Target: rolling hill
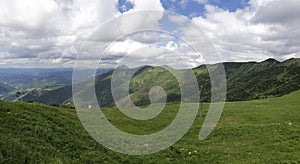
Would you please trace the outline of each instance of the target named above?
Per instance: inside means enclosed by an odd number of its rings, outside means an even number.
[[[45,105],[16,102],[14,103],[0,101],[0,163],[145,163],[143,162],[152,163],[268,163],[272,162],[285,163],[299,163],[300,146],[299,142],[300,134],[300,106],[299,102],[300,96],[300,90],[290,94],[277,98],[239,102],[227,102],[221,118],[217,126],[209,137],[203,141],[199,141],[198,138],[203,119],[197,118],[191,128],[180,141],[165,150],[153,154],[141,156],[134,156],[126,155],[114,152],[102,146],[90,137],[84,129],[79,120],[74,109],[53,107]],[[124,116],[120,111],[113,108],[105,108],[103,111],[112,124],[120,129],[129,133],[138,134],[147,134],[159,131],[169,124],[176,115],[176,111],[179,105],[176,103],[168,103],[162,113],[153,119],[144,121],[138,121]],[[209,104],[204,103],[204,118],[206,115],[207,109]]]
[[[231,62],[223,63],[225,69],[227,81],[227,97],[226,101],[241,101],[257,99],[262,99],[270,97],[276,97],[284,95],[296,90],[300,89],[300,76],[299,72],[300,66],[300,59],[290,59],[283,62],[279,62],[273,59],[269,59],[262,62]],[[148,96],[149,89],[154,86],[160,86],[164,88],[168,97],[168,102],[175,102],[180,100],[180,90],[178,86],[178,83],[172,74],[162,67],[157,67],[146,66],[132,69],[122,69],[124,73],[132,71],[137,71],[134,75],[130,82],[130,87],[129,92],[131,98],[136,105],[145,105],[150,103]],[[24,97],[24,100],[35,100],[42,103],[53,104],[60,104],[64,102],[72,101],[72,94],[70,86],[45,92],[41,95],[35,96],[31,93]],[[111,84],[111,78],[113,71],[109,71],[96,77],[95,85],[97,97],[100,105],[104,107],[110,107],[114,106],[114,102],[112,96],[110,88]],[[194,72],[198,81],[199,87],[203,85],[202,99],[208,103],[210,100],[210,89],[211,87],[209,74],[206,66],[202,65],[193,69]],[[208,67],[218,67],[218,63],[214,65],[208,65]],[[90,87],[88,82],[80,84]],[[119,89],[122,89],[122,84],[120,84]],[[63,98],[56,98],[60,96],[61,94]],[[59,92],[63,90],[65,92]],[[47,94],[47,96],[42,95]],[[59,101],[54,100],[59,99]]]

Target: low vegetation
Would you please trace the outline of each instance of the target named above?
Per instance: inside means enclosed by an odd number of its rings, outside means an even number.
[[[22,103],[20,102],[12,103],[0,101],[0,162],[9,163],[113,163],[121,162],[126,163],[140,163],[144,162],[153,163],[257,163],[300,163],[300,146],[299,142],[300,134],[300,106],[299,102],[300,96],[300,91],[297,91],[279,98],[270,98],[266,99],[240,102],[227,102],[221,118],[217,126],[209,137],[203,141],[198,141],[198,136],[203,119],[197,118],[191,128],[180,141],[167,149],[153,154],[142,156],[136,156],[126,155],[114,152],[104,147],[91,138],[82,126],[78,118],[74,109],[66,108],[61,108],[33,103]],[[110,121],[121,130],[136,134],[146,134],[161,130],[175,117],[178,103],[169,103],[161,114],[152,120],[142,121],[138,121],[125,117],[117,110],[113,108],[105,108],[103,110]],[[205,112],[210,104],[204,104]]]

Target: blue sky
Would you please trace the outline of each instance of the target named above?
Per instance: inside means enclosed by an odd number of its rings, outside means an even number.
[[[118,3],[117,8],[118,6],[118,10],[122,13],[123,13],[129,10],[130,9],[132,9],[134,5],[130,2],[126,0],[119,0]]]
[[[210,4],[231,12],[233,12],[237,10],[238,9],[242,9],[250,4],[247,3],[250,1],[246,0],[211,0],[206,3],[200,3],[196,0],[195,1],[191,0],[161,0],[162,5],[165,10],[167,10],[175,12],[188,17],[191,18],[197,16],[205,16],[205,7],[204,9],[205,4]],[[134,7],[133,3],[127,0],[119,0],[118,3],[118,10],[123,13]]]
[[[232,12],[236,10],[237,9],[241,9],[245,7],[246,6],[248,6],[248,2],[250,1],[247,0],[214,0],[216,1],[212,1],[211,4],[215,5],[221,8],[228,10]]]

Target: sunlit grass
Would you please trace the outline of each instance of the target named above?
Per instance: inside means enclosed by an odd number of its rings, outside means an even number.
[[[174,145],[165,150],[150,155],[140,156],[132,156],[116,153],[102,146],[91,138],[82,126],[78,118],[74,109],[57,108],[44,105],[34,104],[0,102],[0,161],[16,163],[33,162],[72,162],[76,163],[89,162],[122,162],[139,163],[143,162],[156,163],[180,163],[184,162],[188,163],[192,162],[197,163],[201,162],[208,163],[267,163],[280,162],[295,163],[300,162],[300,146],[299,142],[300,134],[300,90],[291,94],[278,98],[240,102],[232,102],[226,103],[222,116],[217,126],[209,137],[203,141],[199,141],[198,137],[201,126],[206,114],[209,104],[204,104],[204,118],[197,117],[193,125],[183,138]],[[147,134],[159,131],[170,124],[176,115],[178,110],[179,103],[169,103],[161,114],[155,118],[145,121],[138,121],[125,116],[121,112],[114,108],[107,108],[103,109],[104,113],[110,122],[121,130],[131,133],[138,134]]]

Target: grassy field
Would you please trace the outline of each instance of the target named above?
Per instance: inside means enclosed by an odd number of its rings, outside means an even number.
[[[217,126],[209,137],[203,141],[197,140],[203,119],[197,118],[191,128],[182,139],[172,146],[165,150],[154,154],[141,156],[134,156],[126,155],[114,152],[100,145],[90,137],[82,126],[78,118],[74,109],[60,108],[36,104],[0,102],[0,163],[38,163],[42,162],[51,163],[92,163],[96,162],[107,163],[116,163],[120,162],[131,163],[215,163],[300,163],[300,145],[299,141],[300,135],[300,91],[298,91],[282,97],[251,101],[226,103],[222,116]],[[148,134],[161,130],[170,123],[177,113],[178,104],[173,103],[167,105],[163,112],[157,117],[151,120],[145,121],[139,121],[133,120],[122,115],[118,110],[108,108],[103,111],[110,121],[121,130],[136,134]],[[207,109],[209,104],[204,104],[204,108]]]

